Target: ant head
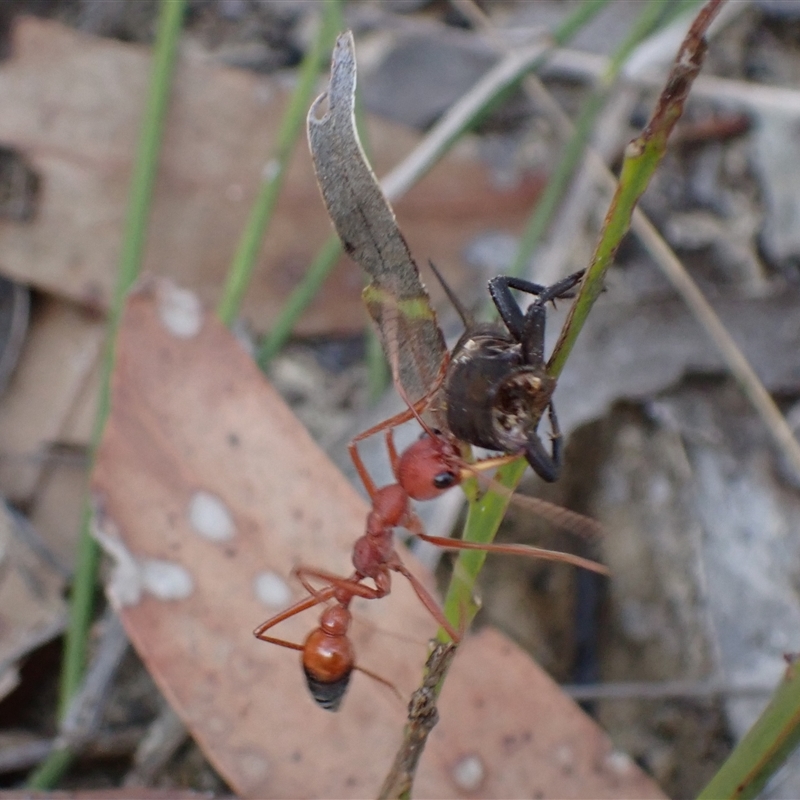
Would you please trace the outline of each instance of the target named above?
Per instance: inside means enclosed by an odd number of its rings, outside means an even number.
[[[350,620],[350,612],[342,606],[332,606],[323,613],[319,627],[310,634],[304,644],[302,662],[308,688],[314,699],[322,708],[333,711],[338,710],[349,683],[355,664],[355,656],[352,644],[345,634]]]
[[[461,482],[460,455],[453,444],[445,437],[441,435],[430,436],[426,434],[403,452],[400,458],[397,471],[397,480],[410,497],[416,500],[431,500]]]

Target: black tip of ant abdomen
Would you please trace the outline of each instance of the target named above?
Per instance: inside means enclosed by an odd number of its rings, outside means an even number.
[[[323,708],[330,711],[338,711],[348,687],[352,673],[352,669],[341,676],[332,681],[322,681],[311,673],[305,666],[304,670],[308,688],[315,702]]]

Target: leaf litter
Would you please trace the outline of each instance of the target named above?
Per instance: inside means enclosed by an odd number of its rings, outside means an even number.
[[[783,608],[790,616],[795,605],[791,588],[781,589],[780,599],[773,591],[771,604],[761,605],[758,601],[762,593],[750,591],[751,583],[738,572],[743,562],[757,566],[749,555],[758,550],[766,560],[765,574],[772,576],[776,565],[785,564],[790,588],[793,557],[786,558],[785,543],[791,539],[793,513],[791,498],[785,496],[780,473],[768,443],[753,434],[753,422],[748,409],[730,400],[730,390],[721,374],[719,364],[699,335],[690,333],[688,318],[678,304],[629,290],[628,282],[612,277],[609,288],[596,313],[603,317],[605,306],[608,319],[605,323],[598,319],[596,333],[587,332],[562,380],[557,401],[564,417],[572,416],[575,432],[571,446],[579,454],[569,458],[590,461],[598,451],[609,464],[593,476],[601,496],[585,502],[611,510],[600,515],[618,521],[619,541],[638,546],[627,551],[644,560],[629,567],[635,573],[641,563],[654,562],[658,577],[646,589],[651,593],[656,582],[664,587],[664,596],[637,598],[635,587],[627,598],[615,588],[610,607],[613,646],[600,650],[609,659],[605,674],[610,680],[625,681],[634,678],[660,681],[683,677],[704,679],[721,658],[732,670],[733,677],[751,685],[764,680],[763,673],[749,671],[748,660],[756,650],[769,657],[758,662],[759,669],[780,657],[780,650],[791,645],[781,637],[786,628]],[[746,347],[753,348],[748,354],[771,390],[779,392],[790,404],[797,395],[797,377],[792,369],[791,356],[796,327],[792,321],[795,304],[791,289],[781,288],[780,274],[792,275],[791,235],[793,215],[791,193],[786,191],[787,182],[776,184],[767,212],[772,214],[773,223],[760,229],[761,236],[776,237],[773,243],[764,242],[771,261],[766,265],[767,289],[758,301],[740,295],[740,275],[728,271],[722,247],[710,252],[694,245],[686,259],[707,278],[707,286],[719,295],[717,305],[735,337]],[[602,701],[601,717],[619,731],[630,731],[630,738],[619,733],[617,741],[644,762],[664,784],[672,786],[670,794],[687,794],[693,791],[675,777],[687,759],[666,750],[670,741],[687,741],[675,714],[676,703],[662,702],[654,712],[652,704],[643,713],[627,710],[617,701]],[[765,67],[770,81],[781,82],[780,64],[793,63],[797,57],[790,42],[775,29],[776,24],[765,10],[761,17],[747,14],[737,22],[723,41],[728,53],[734,53],[742,60],[758,57],[766,28],[778,45],[772,52],[779,54]],[[744,648],[740,664],[728,650],[714,656],[716,642],[731,643],[730,621],[725,618],[731,607],[731,593],[752,599],[750,606],[736,613],[736,619],[773,620],[775,624],[770,648],[754,645]],[[786,93],[781,108],[791,117],[795,93],[779,88],[758,87],[761,101],[754,100],[753,84],[729,79],[708,78],[705,91],[702,77],[697,86],[707,97],[715,91],[714,80],[720,81],[720,95],[730,107],[758,112],[758,102],[766,102],[771,96],[770,91]],[[724,218],[730,211],[724,203],[736,199],[743,186],[741,179],[720,186],[712,180],[713,193],[698,196],[698,181],[687,181],[683,196],[673,184],[672,190],[684,203],[705,204],[713,215]],[[419,215],[430,219],[437,208],[462,201],[477,217],[482,202],[473,203],[475,184],[465,181],[445,202],[437,202],[437,194],[417,198],[414,205],[424,211]],[[771,147],[763,126],[759,128],[761,138],[755,156],[766,193],[776,175],[783,175],[779,162],[779,148]],[[646,518],[625,522],[619,515],[635,507],[652,505],[654,497],[666,499],[659,518],[662,533],[656,536],[657,545],[648,545],[650,539],[641,532],[651,525]],[[728,587],[730,591],[710,607],[716,630],[708,618],[693,612],[698,596],[714,598],[697,592],[709,583],[708,573],[702,570],[712,557],[716,566],[709,584]],[[39,282],[60,296],[74,296],[96,305],[102,294],[95,291],[94,285],[64,279],[63,287]],[[718,159],[719,175],[742,175],[742,147],[728,147]],[[732,528],[750,545],[731,564],[733,572],[726,572],[726,551]],[[688,568],[687,554],[677,556],[686,545],[676,534],[691,531],[691,542],[700,564],[699,573]],[[681,701],[677,707],[698,723],[715,713],[709,704],[687,707],[688,701]],[[660,636],[672,648],[657,670],[648,665],[659,651],[653,648]],[[671,181],[683,181],[688,160],[684,149],[670,171]],[[363,524],[363,517],[349,528],[337,553],[344,560],[349,545]],[[427,241],[411,242],[414,253],[436,256],[434,234]],[[761,516],[730,515],[736,502],[751,500],[752,509],[760,510]],[[12,275],[37,284],[39,279],[29,263]],[[715,531],[713,547],[703,558],[701,531]],[[654,348],[652,358],[644,357],[628,346],[633,341]],[[457,763],[472,768],[458,774],[475,775],[475,764],[466,753]],[[731,716],[737,729],[745,724],[746,713],[732,709]],[[391,642],[387,664],[398,659],[398,649],[404,650],[406,646]],[[325,232],[324,211],[308,226]],[[372,632],[369,644],[358,652],[373,654],[374,641],[383,634]],[[538,574],[537,582],[545,585],[556,580],[549,571]],[[742,37],[742,32],[756,29],[762,32],[748,44]],[[321,321],[315,329],[312,322],[305,331],[333,329],[328,321]],[[358,291],[353,291],[349,317],[355,318]],[[758,549],[762,528],[772,532],[762,548]],[[413,239],[400,206],[398,212],[403,230]],[[454,284],[462,286],[475,280],[456,274]],[[705,407],[722,409],[720,416],[698,413]],[[316,551],[306,561],[310,563],[335,563],[318,557]],[[615,296],[618,292],[629,298],[627,306],[617,305]],[[707,151],[721,148],[712,141],[705,145],[690,145]],[[60,201],[63,209],[81,206],[73,199]],[[311,197],[317,189],[310,184],[298,197]],[[581,367],[581,345],[585,342],[589,354]],[[760,263],[756,240],[750,246],[756,263]],[[259,693],[263,684],[247,682],[251,692]],[[624,575],[622,564],[632,561],[627,554],[619,566],[611,567]],[[511,609],[519,617],[531,616],[531,611]],[[760,624],[748,636],[757,638],[764,627]],[[782,585],[782,578],[769,580],[775,590]],[[55,249],[52,237],[45,253],[49,256]],[[92,42],[80,37],[80,46],[85,50]],[[663,325],[650,326],[650,318],[663,320]],[[273,575],[286,577],[291,565]],[[392,594],[390,606],[399,601],[399,586],[397,595]],[[517,8],[516,15],[516,25],[525,11]],[[665,359],[659,358],[661,341],[664,345]],[[388,167],[398,159],[393,155],[385,162]],[[484,201],[490,213],[498,206]],[[285,279],[280,275],[273,282],[280,286]],[[781,130],[776,128],[776,141],[781,141]],[[292,662],[291,654],[280,653],[287,661]],[[775,213],[780,208],[788,211],[781,217]],[[693,747],[684,744],[684,753],[690,753]],[[710,380],[698,380],[698,376],[712,375]],[[600,392],[587,391],[586,386],[599,388]],[[781,220],[787,221],[788,227],[777,227]],[[577,404],[576,411],[569,411],[574,399]],[[69,430],[71,423],[65,422],[61,430]],[[70,435],[58,433],[58,438],[70,439]],[[567,487],[573,479],[568,475],[564,480]],[[296,670],[288,670],[294,679],[298,678]],[[253,624],[265,613],[261,608]],[[551,606],[555,599],[545,591]],[[177,248],[168,253],[175,260]],[[258,653],[258,658],[265,657],[263,647]],[[618,441],[619,445],[611,447],[608,441]],[[621,545],[613,549],[618,553],[625,548]],[[674,516],[674,525],[664,522]],[[764,126],[771,124],[765,113]],[[727,317],[724,311],[727,306],[732,310]],[[568,669],[562,677],[568,680],[570,676]],[[7,239],[5,228],[0,243]],[[80,434],[74,440],[86,442]],[[260,318],[269,318],[268,309]],[[306,699],[298,693],[298,703]],[[189,285],[204,290],[192,281]],[[471,227],[468,219],[462,227]],[[624,657],[625,653],[642,655]],[[492,586],[486,587],[487,598]],[[675,615],[669,623],[669,612]],[[121,191],[116,202],[121,203]],[[509,208],[503,211],[508,218]],[[81,429],[76,421],[74,429]]]

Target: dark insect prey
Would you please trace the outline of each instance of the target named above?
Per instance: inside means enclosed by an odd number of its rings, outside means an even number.
[[[574,290],[581,280],[585,271],[577,272],[549,287],[518,278],[500,276],[489,281],[489,291],[503,323],[475,323],[432,263],[432,269],[464,322],[465,330],[452,352],[444,380],[444,391],[448,428],[456,438],[470,444],[507,453],[524,453],[531,467],[545,481],[552,482],[558,479],[561,466],[561,435],[552,398],[557,379],[547,374],[544,347],[547,302],[574,297]],[[537,432],[538,425],[546,409],[551,427],[551,446],[549,454]],[[537,296],[524,313],[513,295],[512,289]]]

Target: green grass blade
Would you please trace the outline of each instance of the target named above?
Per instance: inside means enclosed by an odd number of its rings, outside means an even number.
[[[544,232],[583,153],[594,121],[607,95],[608,88],[617,77],[630,53],[662,20],[668,3],[663,0],[650,0],[635,21],[624,41],[613,57],[601,89],[594,92],[584,105],[575,131],[554,174],[533,215],[521,242],[512,270],[524,268],[529,261],[539,236]],[[471,599],[474,589],[474,584],[487,554],[474,551],[464,551],[458,555],[445,601],[445,613],[448,619],[457,629],[466,627],[478,609]],[[493,541],[510,501],[510,497],[490,489],[482,496],[470,501],[467,519],[462,537],[466,541],[489,543]],[[528,463],[522,458],[498,471],[495,481],[504,488],[511,491],[516,489]],[[615,250],[625,231],[618,225],[612,225],[608,233],[609,241],[616,241]],[[446,640],[446,633],[441,629],[438,638]]]
[[[698,796],[698,800],[747,799],[756,797],[772,775],[778,770],[800,742],[800,661],[795,659],[788,665],[783,679],[768,705],[755,724],[741,741],[711,781]]]
[[[338,235],[333,234],[325,243],[314,259],[300,284],[291,293],[269,333],[264,339],[257,354],[257,362],[262,369],[266,369],[269,363],[284,345],[290,336],[297,320],[312,301],[343,253]]]
[[[480,551],[461,551],[457,557],[444,603],[444,615],[458,629],[466,630],[479,609],[474,600],[475,583],[488,553]],[[464,490],[474,495],[469,502],[467,518],[462,536],[464,540],[486,544],[491,543],[495,537],[511,500],[511,494],[505,495],[490,490],[478,496],[477,482],[473,480]],[[519,459],[497,470],[494,480],[500,485],[513,491],[519,483],[527,467],[526,459]],[[450,641],[444,629],[439,629],[438,636],[439,641]]]
[[[341,24],[340,0],[329,0],[321,5],[322,17],[317,34],[300,67],[298,81],[279,129],[275,156],[265,168],[265,180],[253,207],[236,251],[217,311],[218,315],[224,324],[230,326],[238,314],[253,272],[265,234],[267,230],[278,199],[288,165],[296,143],[303,131],[307,110],[315,90],[316,80],[327,59],[330,49]]]
[[[158,165],[158,158],[184,9],[184,0],[162,0],[155,43],[150,88],[144,112],[144,119],[132,179],[118,277],[109,316],[108,331],[102,366],[100,398],[92,438],[92,463],[108,416],[110,403],[110,381],[114,360],[114,349],[126,294],[138,276],[144,249],[153,188]],[[87,654],[87,638],[94,605],[99,549],[90,532],[92,511],[87,497],[83,510],[62,667],[59,701],[59,717],[63,717],[83,677]],[[29,788],[49,789],[67,769],[71,759],[67,750],[55,750],[29,779]]]

